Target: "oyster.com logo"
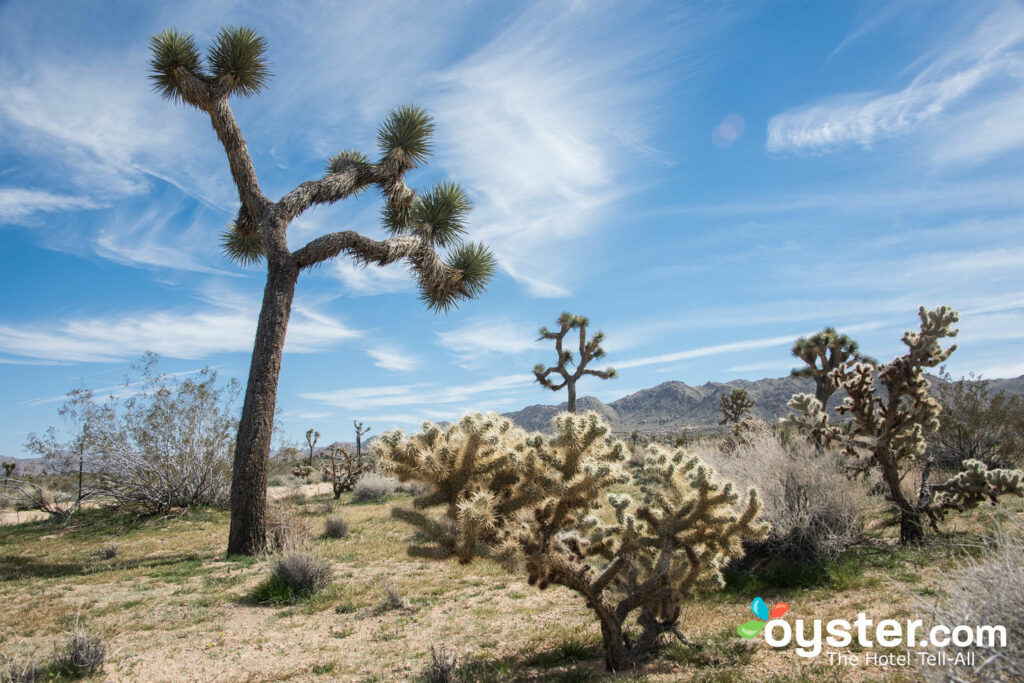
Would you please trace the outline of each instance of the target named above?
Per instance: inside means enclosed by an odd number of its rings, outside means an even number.
[[[737,633],[745,639],[753,639],[761,633],[768,621],[780,618],[785,615],[789,608],[789,604],[782,602],[778,602],[770,609],[764,600],[760,597],[756,597],[751,604],[751,610],[758,619],[748,621],[737,627]]]

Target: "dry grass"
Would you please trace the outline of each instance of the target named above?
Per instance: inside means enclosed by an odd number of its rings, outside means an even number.
[[[248,596],[266,578],[265,564],[253,558],[224,558],[228,519],[226,512],[195,510],[175,518],[138,518],[85,509],[66,528],[38,522],[0,528],[0,580],[5,608],[0,614],[0,651],[21,661],[48,650],[72,625],[65,615],[78,614],[107,643],[104,680],[319,680],[323,681],[416,680],[432,665],[431,644],[447,643],[457,648],[460,680],[593,680],[603,678],[599,629],[581,600],[561,587],[540,591],[486,561],[464,565],[409,557],[405,551],[413,532],[388,516],[387,504],[350,505],[351,495],[341,498],[350,530],[347,539],[308,538],[308,546],[328,562],[335,578],[324,590],[293,605],[255,606]],[[753,596],[790,603],[792,618],[848,618],[863,610],[874,620],[916,613],[915,596],[935,596],[945,584],[945,573],[960,560],[935,538],[919,549],[884,551],[892,530],[885,530],[886,536],[813,577],[781,575],[731,577],[727,589],[685,604],[679,627],[694,647],[651,664],[633,681],[694,681],[915,679],[912,670],[827,666],[827,660],[802,660],[791,650],[773,650],[758,639],[750,651],[735,651],[735,626],[752,617],[748,607]],[[964,545],[960,558],[996,515],[1019,527],[1024,508],[1017,500],[958,522],[947,541]],[[413,609],[378,612],[383,576]],[[95,551],[115,536],[120,547],[116,562],[101,560]],[[313,493],[302,505],[325,503],[331,496]],[[284,505],[296,516],[321,525],[289,502]]]

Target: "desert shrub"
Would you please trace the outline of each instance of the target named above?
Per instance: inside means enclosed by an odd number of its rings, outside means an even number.
[[[268,478],[268,487],[288,487],[298,485],[299,482],[292,477],[285,475],[277,474],[279,475],[273,475]]]
[[[431,654],[431,662],[424,675],[425,683],[455,683],[458,679],[458,661],[455,654],[442,645],[440,648],[436,648],[432,645],[430,650]]]
[[[729,559],[743,555],[742,541],[763,537],[767,529],[755,520],[761,504],[753,489],[742,499],[731,483],[723,483],[706,464],[684,452],[651,445],[643,469],[625,471],[626,444],[612,438],[609,426],[594,412],[578,415],[566,412],[553,419],[554,437],[527,433],[499,414],[469,415],[448,428],[426,423],[422,432],[407,436],[398,431],[384,434],[374,443],[379,460],[401,480],[417,480],[431,485],[431,491],[413,500],[413,507],[393,507],[391,515],[416,527],[426,542],[408,548],[417,557],[454,558],[465,564],[480,556],[493,559],[512,571],[522,571],[540,590],[558,584],[578,593],[601,624],[606,668],[614,671],[632,668],[657,651],[662,634],[677,633],[683,604],[699,591],[723,586],[722,568]],[[640,500],[608,490],[629,482]],[[630,632],[625,625],[635,617],[637,626]]]
[[[333,574],[330,564],[323,558],[315,554],[299,550],[287,550],[270,558],[268,578],[256,587],[252,597],[257,602],[265,604],[289,604],[300,601],[320,592],[330,584]]]
[[[102,671],[106,655],[106,646],[101,636],[91,633],[83,628],[76,619],[75,624],[64,642],[54,644],[53,651],[48,660],[33,659],[20,663],[8,662],[7,666],[0,672],[0,683],[41,683],[47,681],[77,679],[93,675]]]
[[[121,504],[156,513],[194,505],[227,506],[229,495],[232,459],[237,423],[234,405],[240,390],[235,379],[223,386],[217,385],[217,373],[208,367],[183,380],[157,373],[157,356],[148,353],[125,377],[125,392],[111,395],[104,403],[97,402],[92,391],[84,388],[70,392],[59,412],[72,434],[71,441],[60,442],[52,426],[43,436],[30,434],[26,447],[66,467],[77,466],[79,452],[84,458],[90,473],[87,494],[105,496]]]
[[[423,482],[413,481],[408,481],[404,482],[399,482],[395,492],[410,494],[415,497],[421,496],[430,491],[431,487]]]
[[[919,661],[919,670],[928,680],[945,681],[999,681],[1024,680],[1024,611],[1020,606],[1024,600],[1024,538],[1004,532],[997,535],[995,551],[979,558],[968,560],[946,575],[941,597],[933,604],[920,602],[933,625],[942,624],[951,628],[959,624],[1003,626],[1007,629],[1005,648],[998,642],[992,647],[972,645],[971,649],[976,653],[973,665],[955,662],[956,649],[947,648],[948,660],[940,666],[928,666]]]
[[[112,559],[117,557],[119,550],[119,544],[115,542],[109,542],[98,551],[98,555],[103,559]]]
[[[962,377],[955,381],[943,370],[935,387],[934,394],[942,409],[939,428],[928,440],[928,454],[938,465],[959,469],[966,460],[979,460],[989,468],[1012,468],[1024,465],[1024,396],[1008,396],[1004,391],[993,393],[988,380]]]
[[[381,613],[394,610],[398,610],[405,611],[410,609],[409,603],[401,593],[399,589],[392,585],[386,577],[382,581],[382,595],[381,602],[378,604],[377,611]]]
[[[266,517],[267,533],[267,546],[272,551],[279,552],[298,549],[306,546],[312,529],[311,522],[295,513],[292,509],[279,505],[269,506]]]
[[[354,500],[358,502],[383,501],[395,493],[398,485],[398,481],[391,477],[372,473],[363,476],[356,485],[353,494]]]
[[[334,515],[326,518],[325,522],[324,537],[337,539],[347,537],[349,532],[349,526],[346,518],[342,515]]]
[[[39,477],[16,478],[7,476],[0,480],[0,503],[6,504],[17,510],[35,510],[43,512],[58,520],[66,521],[79,509],[81,501],[77,497],[62,491],[55,491],[41,482]]]
[[[751,421],[742,438],[730,444],[702,450],[702,456],[724,476],[742,486],[755,488],[760,492],[762,501],[761,519],[772,526],[767,538],[749,544],[748,554],[753,558],[763,557],[809,564],[821,563],[836,557],[848,546],[860,538],[863,531],[867,492],[865,483],[847,478],[837,453],[818,454],[812,442],[799,438],[785,446],[765,422]]]

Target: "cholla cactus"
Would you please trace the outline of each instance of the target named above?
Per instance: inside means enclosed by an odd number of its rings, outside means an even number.
[[[849,365],[844,363],[830,373],[830,381],[846,390],[847,397],[837,411],[852,417],[849,435],[828,423],[820,403],[796,395],[789,405],[799,412],[790,418],[791,423],[807,427],[829,442],[841,440],[847,454],[852,457],[851,470],[854,474],[878,470],[901,517],[900,540],[904,543],[918,541],[923,535],[922,519],[926,514],[934,524],[948,509],[973,507],[984,497],[994,501],[1003,493],[1020,493],[1019,483],[1024,474],[1017,470],[980,470],[974,465],[945,483],[933,486],[928,483],[930,466],[924,467],[917,500],[913,501],[904,493],[901,483],[909,467],[926,452],[926,438],[939,429],[940,404],[928,394],[929,384],[923,370],[943,363],[956,349],[955,345],[943,349],[939,340],[957,335],[953,325],[959,320],[957,312],[945,305],[933,310],[919,309],[920,331],[907,331],[902,338],[909,351],[879,368],[863,359]],[[875,374],[886,391],[884,399],[875,384]]]
[[[1024,498],[1024,487],[1022,481],[1024,474],[1021,470],[1001,469],[988,469],[983,462],[973,459],[963,461],[964,470],[942,484],[930,486],[931,491],[937,492],[925,508],[934,528],[936,519],[943,520],[946,509],[962,510],[975,508],[985,500],[990,500],[993,504],[997,504],[999,496],[1009,494]]]
[[[327,451],[331,467],[323,465],[323,475],[326,480],[331,482],[335,500],[340,498],[341,493],[353,490],[360,477],[370,469],[370,460],[359,455],[352,456],[342,444],[332,444]]]
[[[660,634],[677,632],[681,604],[697,589],[722,586],[721,569],[728,560],[743,554],[741,539],[762,538],[766,529],[754,521],[760,504],[752,490],[742,502],[730,484],[719,484],[708,467],[680,449],[671,452],[652,445],[644,467],[628,474],[622,466],[628,453],[624,444],[611,438],[609,426],[594,412],[583,415],[564,413],[554,418],[554,437],[528,434],[497,414],[467,416],[449,429],[427,423],[419,434],[385,433],[374,445],[383,466],[401,480],[417,480],[430,485],[430,490],[414,500],[414,508],[393,507],[392,515],[415,526],[429,542],[409,548],[411,555],[469,561],[481,556],[491,558],[513,571],[524,570],[530,583],[542,589],[560,584],[579,593],[601,623],[607,669],[622,670],[645,660],[657,647]],[[626,495],[605,495],[611,486],[628,482],[640,490],[637,501]],[[635,612],[641,633],[633,639],[624,630],[625,621]]]
[[[300,463],[293,466],[291,471],[292,475],[300,479],[307,479],[312,474],[313,468],[309,465],[304,463]]]
[[[604,379],[617,377],[616,371],[610,367],[603,370],[591,370],[586,368],[590,361],[604,357],[605,352],[601,345],[605,338],[603,332],[598,332],[588,341],[586,337],[586,329],[590,321],[585,317],[563,312],[558,320],[560,330],[552,332],[543,326],[539,332],[539,340],[547,339],[554,340],[557,357],[557,364],[546,368],[541,364],[537,364],[533,371],[537,381],[544,387],[556,391],[565,387],[568,391],[568,412],[576,413],[576,382],[585,375],[591,375]],[[566,335],[573,329],[579,329],[579,357],[575,364],[575,370],[571,373],[567,367],[574,362],[573,351],[564,349],[563,342]],[[555,382],[548,378],[552,374],[559,374],[562,378],[562,382]]]
[[[815,398],[825,407],[831,395],[837,390],[838,386],[832,378],[830,374],[851,360],[861,360],[875,365],[875,361],[858,353],[858,344],[845,334],[839,334],[834,327],[826,327],[820,332],[810,337],[800,337],[794,344],[791,351],[793,356],[802,360],[806,363],[805,367],[791,370],[791,377],[812,378],[815,383]]]
[[[841,429],[830,423],[829,417],[822,404],[816,397],[809,394],[802,393],[792,396],[787,405],[791,411],[790,415],[781,421],[782,425],[806,434],[815,445],[819,451],[826,449],[840,442],[843,434]]]

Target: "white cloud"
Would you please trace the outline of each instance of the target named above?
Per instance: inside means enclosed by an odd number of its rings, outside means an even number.
[[[942,47],[904,88],[891,92],[865,92],[841,95],[818,104],[776,115],[768,122],[768,152],[829,152],[851,145],[870,147],[879,140],[907,133],[925,122],[938,118],[969,93],[976,93],[984,84],[1019,89],[1024,59],[1018,48],[1024,39],[1024,12],[1017,5],[1007,5],[986,18],[968,35]],[[959,128],[945,128],[946,135],[959,134]]]
[[[415,369],[419,364],[418,359],[403,351],[394,347],[380,346],[366,350],[369,355],[374,358],[376,366],[393,371],[407,371]]]
[[[193,312],[167,311],[141,311],[117,315],[75,319],[50,323],[0,324],[0,352],[23,358],[81,362],[112,362],[132,359],[149,350],[168,358],[201,359],[215,353],[252,351],[258,308],[239,306],[237,300]],[[344,341],[359,337],[361,333],[299,303],[295,303],[284,351],[292,353],[313,353],[329,349]]]
[[[369,266],[365,267],[357,266],[348,257],[342,257],[331,266],[333,272],[344,285],[350,294],[358,296],[366,296],[389,293],[405,292],[413,290],[415,286],[414,279],[408,272],[404,264],[393,264],[385,267]]]
[[[355,410],[392,406],[425,405],[440,403],[457,403],[476,395],[507,391],[527,386],[534,381],[533,375],[521,374],[496,377],[471,384],[439,387],[431,384],[412,384],[344,389],[326,392],[313,392],[300,394],[301,398],[317,401],[329,405]]]
[[[773,347],[783,345],[791,345],[796,338],[810,334],[806,332],[793,334],[703,347],[677,352],[639,358],[615,363],[614,368],[621,369],[667,363],[682,360],[734,352]]]
[[[456,329],[436,333],[439,344],[453,352],[462,367],[475,366],[496,355],[509,355],[539,349],[536,339],[538,327],[514,321],[506,316],[495,316],[486,318],[478,318]]]
[[[478,205],[471,218],[475,236],[492,246],[503,268],[535,297],[566,297],[585,267],[584,238],[608,224],[615,202],[630,191],[631,169],[661,154],[647,152],[642,145],[647,132],[638,122],[649,118],[650,106],[664,86],[651,80],[652,66],[662,58],[658,47],[670,40],[677,51],[680,44],[695,45],[719,23],[705,16],[702,34],[683,23],[684,10],[658,27],[664,34],[619,30],[632,19],[622,6],[612,12],[593,4],[536,3],[508,25],[499,35],[460,63],[437,76],[443,91],[430,105],[436,110],[439,129],[438,160],[456,181],[465,183]],[[702,62],[694,55],[680,55],[674,77],[693,65]]]
[[[0,188],[0,223],[12,223],[24,220],[36,212],[51,212],[81,209],[92,209],[99,208],[103,205],[86,197],[56,194],[45,191],[17,188]]]

